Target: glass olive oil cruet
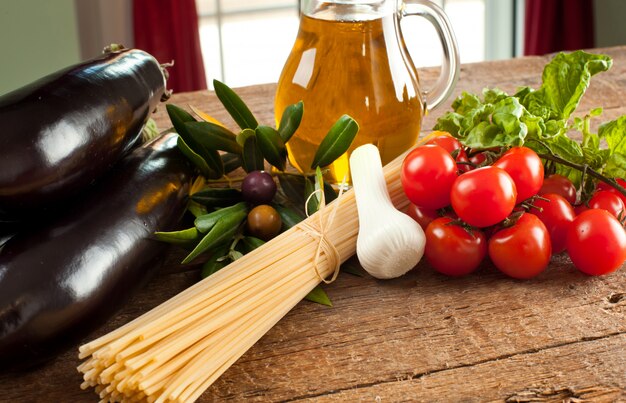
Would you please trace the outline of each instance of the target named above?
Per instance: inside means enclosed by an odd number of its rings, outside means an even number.
[[[443,102],[451,93],[459,75],[459,59],[456,41],[449,22],[443,10],[430,1],[420,0],[395,1],[391,0],[302,0],[299,31],[294,45],[281,74],[275,100],[275,114],[278,123],[285,106],[304,100],[304,114],[300,127],[288,143],[289,158],[293,166],[303,172],[308,172],[319,143],[335,121],[343,114],[351,115],[359,124],[360,130],[349,151],[328,167],[332,181],[341,181],[349,171],[348,153],[359,145],[371,143],[379,147],[383,164],[387,163],[415,144],[419,134],[423,115]],[[400,27],[400,20],[407,16],[422,16],[433,24],[441,40],[444,55],[439,79],[428,92],[420,88],[417,72],[406,48]]]

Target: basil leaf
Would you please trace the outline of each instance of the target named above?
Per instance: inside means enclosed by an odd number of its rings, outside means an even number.
[[[329,165],[348,150],[359,130],[359,127],[356,121],[348,115],[342,115],[331,128],[322,141],[313,159],[311,166],[312,169]]]
[[[539,90],[526,94],[522,100],[522,102],[532,114],[539,116],[545,116],[547,111],[550,118],[559,119],[568,119],[577,107],[590,82],[590,78],[597,73],[608,70],[612,64],[611,57],[604,55],[591,54],[580,50],[569,53],[559,53],[548,63],[544,69],[542,77],[543,83]]]
[[[603,172],[604,175],[611,178],[626,178],[626,155],[619,152],[617,152],[610,155],[607,162]]]
[[[241,154],[242,148],[237,142],[234,134],[224,127],[208,122],[186,122],[185,126],[190,136],[198,143],[209,149],[216,150],[220,150],[237,154]]]
[[[330,299],[324,290],[318,285],[310,292],[305,296],[305,299],[319,304],[327,306],[332,307],[332,303]]]
[[[304,106],[302,101],[298,102],[298,103],[287,106],[284,111],[282,115],[280,123],[278,127],[278,131],[281,137],[286,144],[298,128],[300,124],[302,119],[303,111]]]
[[[286,163],[287,151],[284,142],[276,130],[268,126],[263,126],[259,125],[255,131],[258,145],[265,159],[272,165],[282,171],[284,171],[286,167]]]
[[[605,123],[600,126],[598,130],[598,136],[605,139],[611,153],[617,152],[626,155],[626,114],[616,119]]]
[[[213,80],[214,89],[217,96],[227,111],[242,130],[248,128],[254,129],[258,126],[258,122],[252,113],[239,96],[230,88],[225,84],[217,80]]]

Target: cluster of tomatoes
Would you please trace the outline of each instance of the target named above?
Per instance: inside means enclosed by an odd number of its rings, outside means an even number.
[[[609,185],[600,183],[589,201],[575,207],[577,195],[575,186],[566,177],[556,174],[544,178],[544,166],[540,157],[531,149],[523,146],[511,148],[491,164],[486,164],[484,152],[470,157],[458,140],[443,133],[411,151],[403,162],[401,177],[403,188],[411,204],[407,212],[423,227],[426,237],[425,256],[432,267],[443,274],[454,276],[470,274],[488,255],[496,268],[513,278],[528,279],[536,276],[546,269],[552,255],[566,250],[575,266],[581,271],[590,275],[603,275],[617,270],[626,259],[626,232],[621,220],[626,212],[626,197]],[[618,180],[621,185],[626,185],[626,181]]]

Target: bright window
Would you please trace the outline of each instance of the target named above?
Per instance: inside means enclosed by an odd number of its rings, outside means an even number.
[[[234,87],[273,82],[277,82],[284,63],[290,51],[298,29],[298,2],[294,0],[196,0],[200,19],[200,35],[206,73],[210,86],[213,79],[218,79]],[[519,11],[514,5],[521,0],[439,0],[435,2],[445,9],[456,34],[462,63],[475,62],[493,58],[511,57],[515,55],[515,10]],[[410,16],[402,21],[403,34],[411,54],[417,67],[439,65],[442,55],[439,42],[434,29],[425,19]]]

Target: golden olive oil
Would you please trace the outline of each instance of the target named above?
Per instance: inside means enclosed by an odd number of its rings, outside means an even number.
[[[379,148],[384,165],[413,145],[418,137],[424,108],[418,86],[417,74],[407,54],[403,41],[396,28],[397,20],[393,13],[383,17],[361,21],[341,21],[318,19],[303,15],[296,41],[279,80],[275,103],[275,115],[278,123],[286,106],[304,100],[304,115],[299,129],[288,143],[289,158],[293,166],[304,172],[309,171],[317,147],[332,125],[342,114],[349,114],[359,123],[360,130],[348,153],[343,155],[329,167],[332,180],[340,182],[349,171],[348,155],[351,150],[363,144],[372,143]]]

